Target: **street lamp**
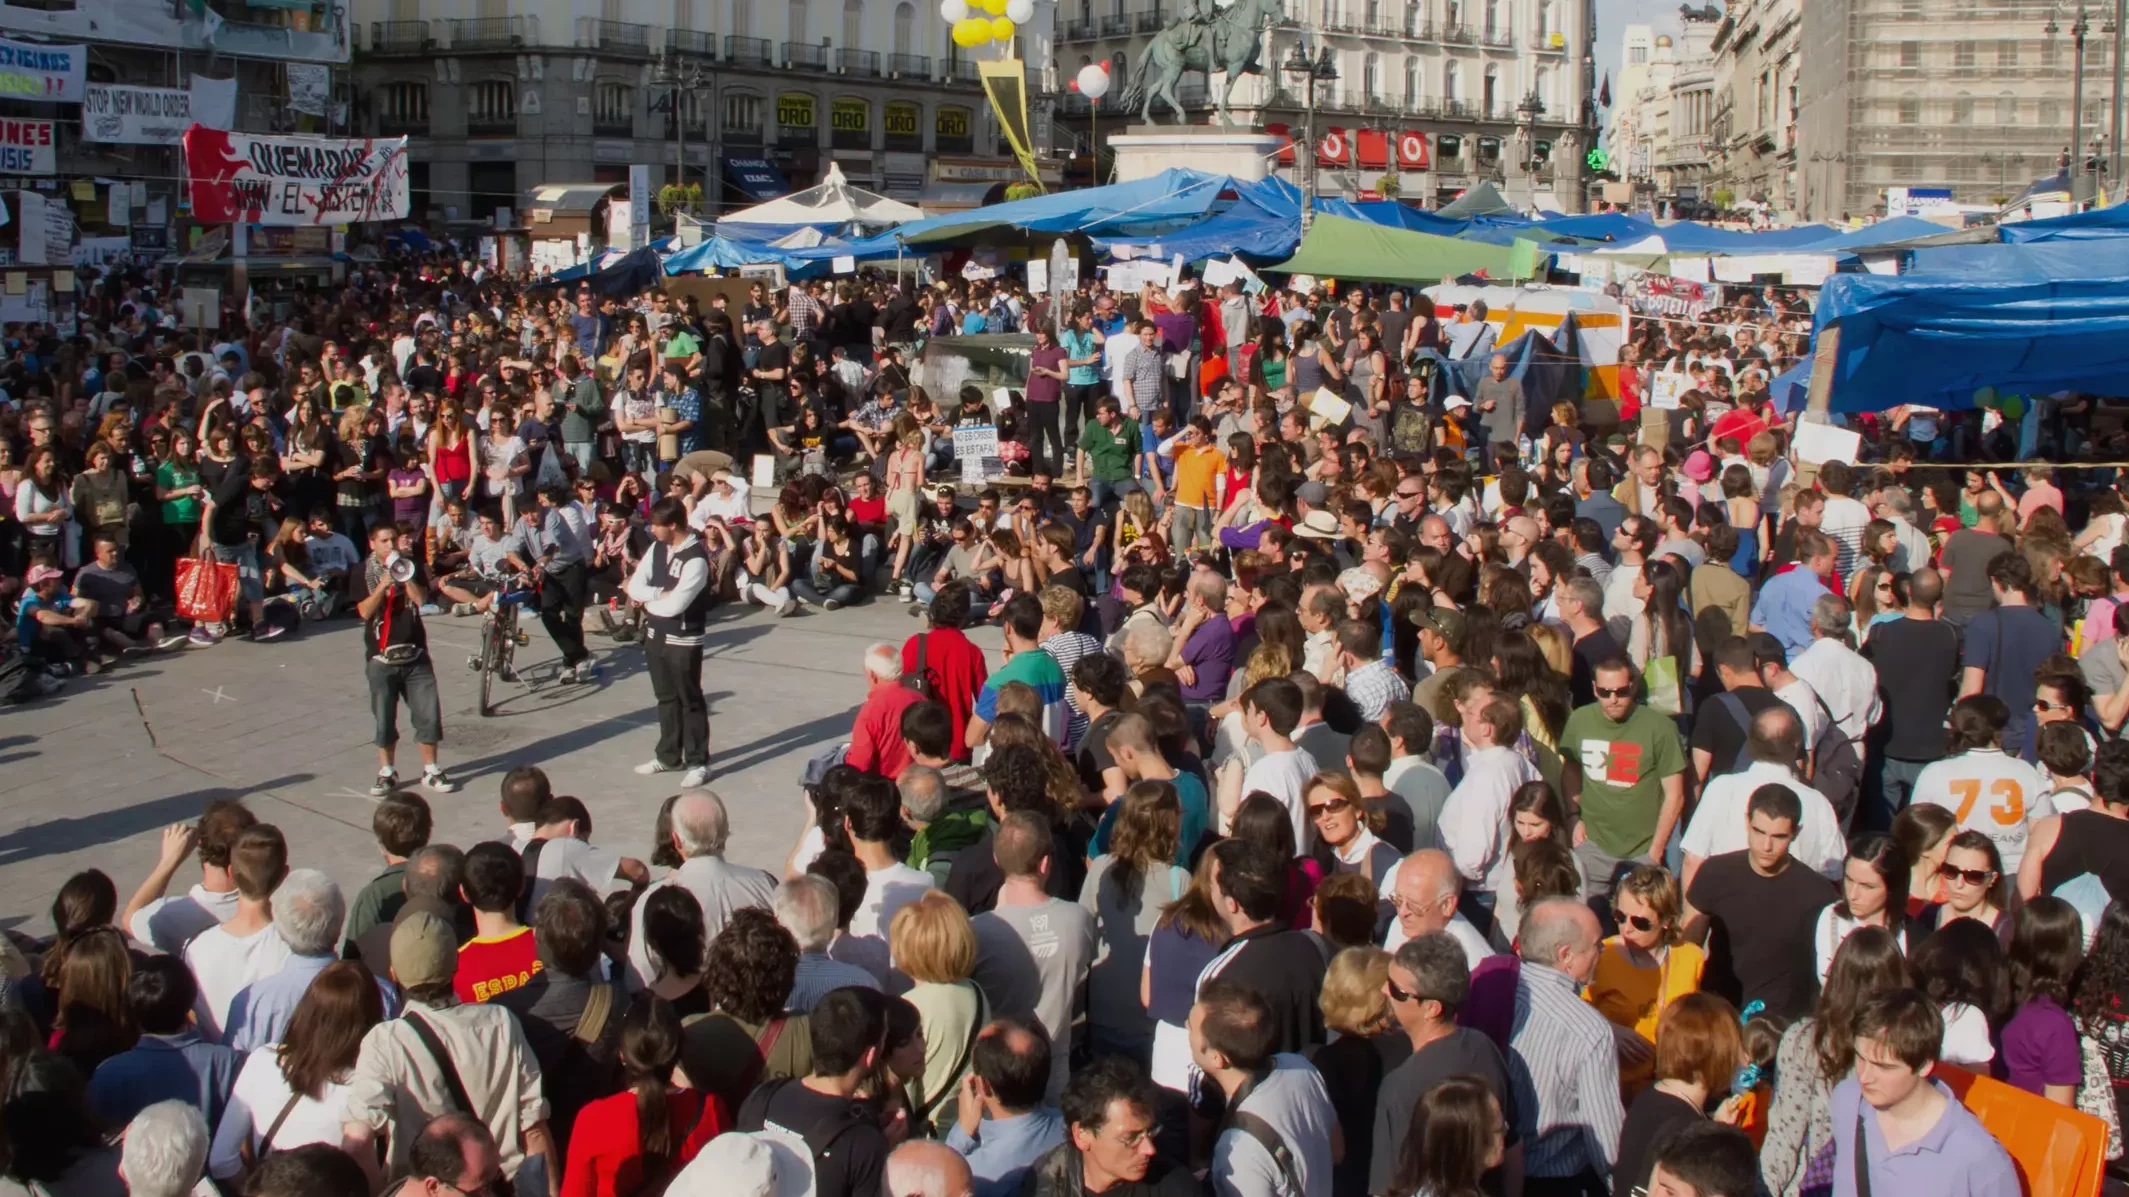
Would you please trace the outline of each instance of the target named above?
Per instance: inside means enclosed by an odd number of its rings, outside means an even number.
[[[653,73],[652,80],[654,85],[671,89],[669,110],[673,121],[676,145],[676,166],[675,183],[680,189],[685,189],[685,119],[687,106],[683,98],[687,94],[701,89],[708,79],[697,62],[690,61],[676,67],[673,59],[668,58],[660,62]]]
[[[2073,118],[2067,165],[2072,202],[2079,200],[2082,189],[2080,183],[2085,172],[2082,155],[2084,149],[2083,126],[2084,48],[2090,25],[2085,6],[2080,0],[2071,28],[2074,48],[2073,93]],[[2043,31],[2051,38],[2060,33],[2062,28],[2052,14]]]
[[[1999,186],[1995,197],[1998,205],[2008,202],[2007,177],[2009,168],[2025,165],[2026,157],[2021,153],[1987,152],[1980,155],[1979,159],[1984,165],[1992,163],[1998,166],[1999,174]]]
[[[1305,234],[1312,221],[1315,190],[1317,153],[1315,133],[1316,83],[1334,81],[1339,77],[1332,52],[1326,45],[1313,57],[1302,43],[1296,44],[1282,68],[1289,76],[1305,81],[1304,102],[1305,116],[1304,129],[1305,151],[1297,151],[1297,165],[1305,162],[1301,183],[1301,228]]]
[[[1545,106],[1534,89],[1522,99],[1515,110],[1518,133],[1522,141],[1526,186],[1534,204],[1537,187],[1536,173],[1538,164],[1536,152],[1535,123],[1545,113]]]

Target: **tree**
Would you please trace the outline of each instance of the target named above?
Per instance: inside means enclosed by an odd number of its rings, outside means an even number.
[[[1398,173],[1394,171],[1387,171],[1377,180],[1376,189],[1386,199],[1395,200],[1400,194],[1400,181]]]
[[[1735,193],[1728,189],[1718,189],[1713,192],[1710,198],[1715,207],[1719,210],[1729,210],[1735,202]]]

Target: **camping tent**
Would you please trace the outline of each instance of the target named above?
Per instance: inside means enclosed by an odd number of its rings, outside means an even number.
[[[1456,200],[1438,210],[1436,216],[1457,219],[1464,219],[1480,216],[1519,216],[1518,210],[1506,200],[1490,181],[1481,181]]]
[[[901,224],[924,217],[920,209],[879,194],[851,186],[844,178],[839,165],[831,162],[826,179],[819,185],[748,208],[724,217],[719,224],[762,225],[845,225],[854,223],[875,228]]]
[[[1324,215],[1316,218],[1291,259],[1270,268],[1283,273],[1304,273],[1350,281],[1406,283],[1482,272],[1497,279],[1524,278],[1537,274],[1539,254],[1534,243],[1520,242],[1511,247],[1501,247],[1376,225],[1340,216]]]
[[[2082,213],[2008,223],[1999,226],[2002,240],[2007,243],[2104,238],[2129,235],[2129,203],[2118,203],[2108,207],[2091,209]]]
[[[1574,345],[1587,372],[1585,398],[1619,398],[1618,361],[1627,316],[1620,300],[1603,294],[1577,289],[1535,285],[1523,286],[1443,284],[1423,289],[1441,315],[1453,308],[1483,301],[1488,309],[1488,322],[1498,328],[1496,343],[1506,345],[1533,331],[1557,340],[1561,327],[1571,321],[1579,332]]]

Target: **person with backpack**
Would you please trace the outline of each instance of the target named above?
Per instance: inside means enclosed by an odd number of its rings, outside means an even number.
[[[1236,982],[1215,979],[1202,985],[1189,1022],[1192,1061],[1224,1095],[1225,1114],[1217,1130],[1208,1174],[1215,1192],[1243,1197],[1323,1197],[1329,1193],[1333,1167],[1332,1140],[1338,1133],[1338,1119],[1321,1076],[1307,1060],[1296,1054],[1273,1052],[1277,1031],[1269,1004],[1252,988]]]
[[[873,1109],[857,1096],[882,1065],[881,1048],[886,1032],[887,998],[875,990],[846,988],[829,992],[815,1006],[808,1026],[813,1068],[804,1078],[782,1078],[760,1086],[747,1096],[740,1109],[735,1128],[746,1133],[772,1126],[804,1138],[815,1164],[815,1197],[871,1197],[880,1191],[889,1145]]]
[[[1746,750],[1747,764],[1739,771],[1718,776],[1704,789],[1682,839],[1683,862],[1681,888],[1689,888],[1701,864],[1711,856],[1744,850],[1748,839],[1746,808],[1751,795],[1763,785],[1779,785],[1795,793],[1803,809],[1790,855],[1813,871],[1837,881],[1843,874],[1846,846],[1837,814],[1825,795],[1798,777],[1795,766],[1801,751],[1801,726],[1794,712],[1781,702],[1752,717]]]

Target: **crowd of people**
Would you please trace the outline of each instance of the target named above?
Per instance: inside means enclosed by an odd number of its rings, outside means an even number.
[[[806,283],[704,311],[659,292],[621,302],[437,263],[371,267],[275,316],[225,311],[226,341],[176,328],[149,289],[114,278],[88,296],[89,339],[10,329],[0,469],[16,500],[5,543],[30,681],[245,631],[267,640],[346,611],[361,619],[381,757],[374,828],[383,869],[351,898],[239,802],[172,829],[131,896],[96,869],[60,888],[49,941],[9,940],[0,1028],[0,1191],[180,1197],[201,1181],[259,1197],[359,1197],[391,1185],[457,1194],[1137,1197],[1463,1197],[2009,1194],[2020,1183],[2010,1154],[1946,1080],[1981,1075],[2099,1121],[2118,1161],[2128,1048],[2129,743],[2129,549],[2114,471],[1999,462],[2073,461],[2120,437],[2097,401],[2045,398],[2046,420],[1901,407],[1861,421],[1858,462],[1800,463],[1767,382],[1803,351],[1809,313],[1792,293],[1745,291],[1694,321],[1637,321],[1614,398],[1585,403],[1526,393],[1478,303],[1448,313],[1405,291],[1084,290],[1062,312],[1011,284]],[[526,579],[569,682],[597,684],[587,629],[649,653],[662,739],[644,774],[686,770],[641,859],[593,841],[593,808],[524,767],[503,779],[493,840],[432,844],[430,793],[450,792],[422,621],[481,613]],[[804,834],[773,872],[725,858],[734,815],[712,791],[700,653],[715,607],[830,611],[901,599],[922,629],[863,653],[864,696],[848,740],[808,763]],[[1025,329],[1033,341],[1024,389],[932,395],[910,369],[927,338]],[[949,482],[956,424],[996,426],[1002,476],[970,493]],[[241,586],[224,620],[179,620],[180,574],[233,565]],[[398,704],[412,707],[424,786],[402,787],[392,765]],[[773,503],[749,487],[760,456],[775,461]],[[1683,376],[1676,406],[1653,404],[1658,375]]]

